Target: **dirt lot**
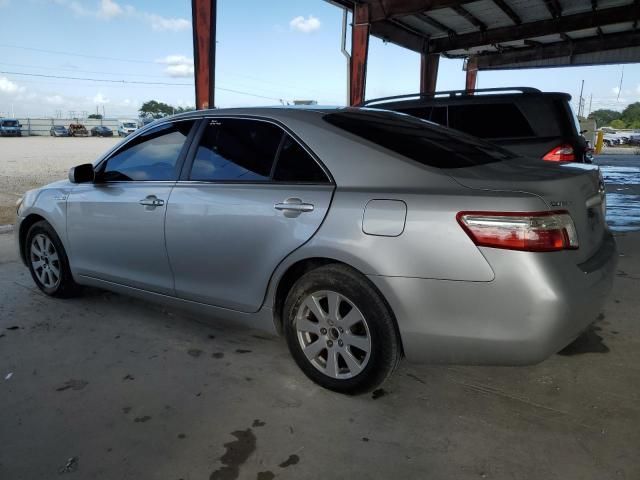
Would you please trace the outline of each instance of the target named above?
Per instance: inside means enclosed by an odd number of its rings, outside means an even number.
[[[25,191],[66,177],[69,168],[79,164],[92,162],[103,152],[119,141],[119,137],[107,138],[67,138],[35,137],[0,138],[0,225],[10,224],[14,222],[15,216],[15,204],[17,200]]]

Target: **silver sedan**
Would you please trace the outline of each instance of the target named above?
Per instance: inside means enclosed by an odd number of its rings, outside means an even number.
[[[360,393],[377,387],[393,372],[402,356],[413,362],[516,365],[540,362],[572,341],[595,319],[611,287],[617,254],[615,243],[605,224],[604,188],[596,166],[556,164],[522,158],[476,138],[398,113],[360,109],[292,109],[267,108],[200,111],[164,119],[136,132],[93,163],[74,167],[67,179],[27,193],[18,208],[17,237],[21,255],[38,287],[48,295],[64,298],[78,293],[85,284],[188,308],[201,314],[285,335],[292,356],[307,376],[326,388],[347,393]]]

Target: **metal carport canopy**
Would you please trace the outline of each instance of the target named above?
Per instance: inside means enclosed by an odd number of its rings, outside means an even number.
[[[480,70],[628,63],[640,62],[640,32],[637,28],[640,15],[640,2],[636,0],[330,0],[335,4],[353,11],[351,71],[351,104],[363,101],[369,34],[422,54],[421,79],[421,91],[427,93],[435,89],[439,56],[466,59],[467,89],[475,88],[475,73]]]

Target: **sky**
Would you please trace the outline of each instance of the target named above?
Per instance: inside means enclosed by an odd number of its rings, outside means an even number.
[[[146,0],[0,0],[0,115],[53,117],[104,111],[108,117],[134,117],[142,102],[153,99],[178,106],[194,106],[193,53],[190,0],[154,1]],[[326,105],[344,105],[346,100],[346,61],[340,50],[342,10],[322,0],[218,0],[218,21],[216,81],[216,103],[218,107],[272,105],[297,99],[311,99]],[[592,95],[591,108],[623,109],[628,103],[640,101],[640,64],[603,66],[479,72],[477,88],[524,86],[536,87],[546,91],[563,91],[572,94],[576,105],[583,79],[587,112]],[[419,91],[419,55],[371,37],[366,97],[371,98]],[[443,90],[464,88],[465,77],[461,61],[441,59],[437,88]]]

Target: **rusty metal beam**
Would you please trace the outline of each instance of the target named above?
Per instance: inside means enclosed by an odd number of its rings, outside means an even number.
[[[374,23],[370,25],[370,34],[382,39],[385,41],[396,44],[400,46],[416,52],[422,52],[426,43],[426,39],[417,33],[410,27],[404,24],[399,20],[391,19]]]
[[[429,43],[429,52],[443,52],[452,50],[465,49],[485,45],[526,39],[530,38],[556,34],[565,34],[572,31],[603,26],[631,21],[640,18],[640,3],[618,7],[600,9],[596,12],[590,11],[582,13],[522,24],[518,26],[510,26],[491,29],[484,32],[477,32],[433,39]]]
[[[640,46],[640,31],[632,31],[614,34],[606,34],[601,37],[596,36],[583,39],[574,39],[570,42],[553,42],[539,47],[521,48],[508,52],[476,55],[478,70],[484,70],[506,68],[518,68],[519,63],[529,62],[563,57],[567,57],[566,65],[572,65],[572,58],[576,55],[612,50],[622,50]],[[640,62],[640,49],[637,53],[633,55],[633,62]],[[621,63],[614,59],[610,63]],[[624,60],[628,63],[631,60]]]
[[[493,0],[493,3],[500,8],[500,10],[508,16],[512,20],[514,24],[519,25],[522,23],[520,16],[508,5],[505,0]]]
[[[472,56],[467,59],[465,67],[466,71],[466,75],[465,88],[468,92],[472,91],[476,89],[477,79],[478,65],[476,56]]]
[[[369,5],[365,4],[356,4],[354,8],[352,32],[352,46],[350,71],[351,75],[350,86],[350,105],[356,105],[362,103],[365,98],[369,35],[370,31],[369,10]]]
[[[431,54],[421,53],[420,80],[420,93],[425,94],[431,94],[435,93],[436,89],[440,55],[438,54]]]
[[[195,88],[196,108],[201,109],[214,108],[215,94],[215,61],[217,0],[192,0],[192,14]]]

